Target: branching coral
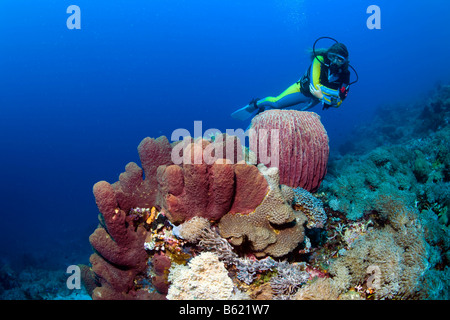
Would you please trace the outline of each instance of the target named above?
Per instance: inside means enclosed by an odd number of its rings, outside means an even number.
[[[248,285],[252,284],[259,274],[269,271],[278,271],[277,277],[270,281],[275,294],[281,298],[292,295],[299,286],[307,281],[309,277],[309,273],[299,266],[290,264],[284,261],[279,262],[269,257],[260,260],[254,259],[242,258],[232,251],[232,246],[223,238],[219,234],[213,230],[207,228],[202,231],[202,238],[199,243],[200,246],[208,250],[211,250],[217,254],[220,260],[225,262],[228,265],[232,265],[236,266],[237,271],[237,279]]]
[[[277,265],[277,275],[271,278],[270,283],[273,290],[278,299],[290,299],[292,295],[294,295],[300,287],[308,281],[311,275],[306,271],[304,265],[295,264],[291,264],[287,262],[278,262]]]
[[[209,228],[202,229],[201,238],[199,242],[199,246],[207,250],[214,252],[219,258],[223,262],[228,265],[235,265],[238,271],[237,278],[247,284],[251,284],[259,273],[271,270],[277,266],[277,262],[269,257],[260,260],[241,258],[233,251],[233,247],[229,244],[227,240],[223,238],[215,231]]]
[[[206,250],[215,252],[218,255],[219,259],[229,265],[232,264],[237,264],[238,259],[238,255],[233,251],[233,248],[228,241],[220,236],[216,231],[209,228],[204,228],[201,233],[200,236],[199,246]]]
[[[245,259],[239,258],[241,259],[236,260],[235,264],[238,271],[237,278],[247,284],[250,284],[256,279],[257,275],[269,270],[273,270],[278,267],[278,263],[270,257],[266,257],[266,258],[258,260],[254,259]]]

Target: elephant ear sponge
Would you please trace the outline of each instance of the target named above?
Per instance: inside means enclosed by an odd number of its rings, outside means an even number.
[[[290,110],[269,110],[255,116],[252,120],[249,132],[250,142],[250,148],[257,156],[258,163],[262,163],[269,167],[279,167],[280,183],[294,188],[300,187],[310,192],[316,192],[327,171],[327,165],[329,154],[329,141],[327,133],[320,120],[320,116],[315,113]]]

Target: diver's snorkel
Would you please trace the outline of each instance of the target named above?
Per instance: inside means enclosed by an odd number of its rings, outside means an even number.
[[[334,56],[327,56],[327,57],[332,63],[328,64],[318,59],[315,51],[315,47],[318,41],[324,39],[329,39],[334,41],[337,43],[339,43],[336,39],[329,37],[324,36],[317,39],[314,43],[313,48],[313,52],[314,56],[320,63],[328,68],[329,68],[329,73],[330,81],[336,80],[332,77],[337,73],[338,73],[342,72],[341,67],[346,64],[352,69],[356,76],[356,80],[352,82],[347,86],[349,86],[359,81],[359,77],[356,71],[348,62],[348,60],[341,56],[334,54],[332,55]]]

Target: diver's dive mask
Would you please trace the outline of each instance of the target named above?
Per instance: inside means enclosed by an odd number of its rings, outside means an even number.
[[[336,53],[330,52],[327,55],[328,59],[330,60],[331,64],[333,64],[339,67],[340,67],[347,63],[347,59],[344,57]]]
[[[328,52],[327,57],[329,59],[330,63],[328,73],[328,81],[330,82],[334,82],[339,80],[339,76],[343,71],[348,61],[345,57],[336,53],[330,52]]]

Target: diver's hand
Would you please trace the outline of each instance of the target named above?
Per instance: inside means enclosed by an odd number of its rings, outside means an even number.
[[[311,82],[310,87],[310,91],[313,96],[320,100],[321,99],[323,98],[323,94],[319,86],[317,90]]]

